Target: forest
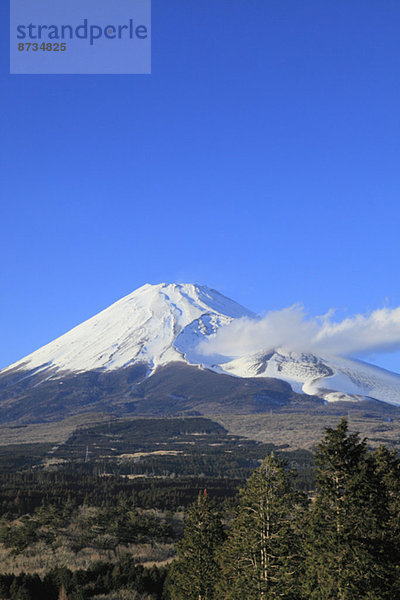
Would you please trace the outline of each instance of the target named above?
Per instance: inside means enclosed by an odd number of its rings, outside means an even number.
[[[85,472],[27,470],[19,473],[4,472],[1,476],[0,509],[0,539],[3,555],[0,579],[0,599],[15,600],[129,600],[266,600],[277,598],[292,600],[314,599],[321,600],[395,599],[400,597],[400,460],[396,452],[383,446],[370,451],[367,440],[350,431],[344,417],[336,428],[327,428],[313,455],[313,478],[301,478],[301,468],[310,469],[308,460],[294,461],[292,455],[270,448],[263,460],[243,478],[199,477],[146,479],[129,479],[121,476],[101,477]],[[12,564],[20,564],[19,570],[11,568]]]
[[[396,454],[382,446],[373,452],[368,451],[366,440],[360,440],[358,434],[349,434],[347,422],[344,418],[336,429],[326,429],[325,437],[317,447],[314,455],[317,487],[311,496],[296,490],[292,483],[293,474],[285,468],[284,463],[272,454],[266,458],[240,491],[238,503],[227,523],[208,500],[205,491],[191,507],[186,516],[184,537],[178,545],[178,558],[170,568],[168,588],[171,600],[223,599],[227,600],[308,599],[322,600],[393,599],[400,597],[400,493],[400,460]]]

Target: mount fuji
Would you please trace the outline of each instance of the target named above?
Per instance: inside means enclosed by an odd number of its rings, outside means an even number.
[[[66,372],[81,372],[99,369],[106,370],[120,369],[138,363],[146,364],[151,374],[159,366],[178,361],[191,364],[197,363],[195,349],[201,339],[216,332],[218,328],[229,323],[234,319],[246,316],[255,317],[253,313],[219,293],[206,287],[189,284],[166,284],[152,285],[146,284],[64,335],[7,368],[1,374],[13,370],[41,370],[52,376]]]
[[[236,357],[204,354],[202,343],[237,318],[258,319],[254,313],[212,289],[192,284],[164,284],[145,285],[60,337],[0,372],[0,422],[38,422],[90,411],[110,411],[119,414],[151,415],[156,414],[208,414],[228,412],[244,413],[263,412],[288,405],[319,406],[335,402],[360,402],[371,399],[400,406],[400,376],[361,361],[335,356],[320,356],[270,347],[265,339],[265,351]]]

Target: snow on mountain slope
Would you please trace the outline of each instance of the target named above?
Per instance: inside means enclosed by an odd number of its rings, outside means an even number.
[[[267,354],[261,353],[245,356],[231,361],[221,365],[223,372],[242,377],[273,377],[282,379],[290,383],[294,391],[320,396],[327,401],[357,401],[366,397],[370,397],[400,406],[400,376],[375,366],[356,360],[332,356],[318,357],[312,354],[306,354],[281,350],[277,350]]]
[[[3,370],[2,373],[15,369],[31,370],[41,368],[54,370],[79,372],[97,369],[116,369],[138,362],[146,362],[151,370],[158,366],[169,362],[185,360],[185,355],[195,354],[194,350],[202,336],[211,334],[219,327],[230,322],[234,318],[254,315],[248,310],[214,290],[192,284],[166,284],[152,285],[146,284],[132,293],[50,343]]]
[[[44,378],[62,377],[65,372],[80,373],[96,369],[108,371],[140,363],[145,364],[150,376],[158,366],[178,361],[210,368],[217,372],[239,377],[269,377],[281,379],[290,384],[295,392],[301,392],[322,397],[327,401],[347,400],[356,401],[368,396],[400,406],[400,376],[360,361],[330,356],[318,356],[275,348],[268,351],[269,345],[265,339],[265,352],[245,355],[239,358],[202,354],[200,342],[212,335],[220,328],[241,317],[256,318],[250,311],[208,287],[191,284],[145,285],[57,339],[2,371],[1,375],[16,371],[23,377],[43,371]]]

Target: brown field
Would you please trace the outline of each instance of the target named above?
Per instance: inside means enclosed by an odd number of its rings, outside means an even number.
[[[105,414],[97,413],[87,413],[75,416],[57,422],[53,422],[25,425],[0,425],[0,446],[5,446],[14,444],[33,443],[53,443],[57,444],[64,443],[77,428],[104,423],[110,421],[110,416]]]
[[[227,429],[230,433],[265,443],[273,443],[279,445],[286,445],[291,449],[312,449],[320,441],[326,427],[336,427],[342,417],[335,415],[325,415],[298,413],[269,413],[271,414],[231,415],[214,416],[211,418]],[[343,414],[348,418],[350,432],[359,432],[362,437],[366,437],[371,447],[376,447],[382,444],[392,447],[400,448],[400,418],[393,418],[390,422],[378,417],[365,417],[358,411]]]

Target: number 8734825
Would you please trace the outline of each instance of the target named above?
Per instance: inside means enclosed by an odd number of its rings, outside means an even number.
[[[18,50],[22,52],[23,51],[46,51],[55,52],[59,51],[63,52],[66,51],[67,47],[66,43],[51,43],[49,42],[47,43],[44,42],[39,45],[38,43],[18,43]]]

